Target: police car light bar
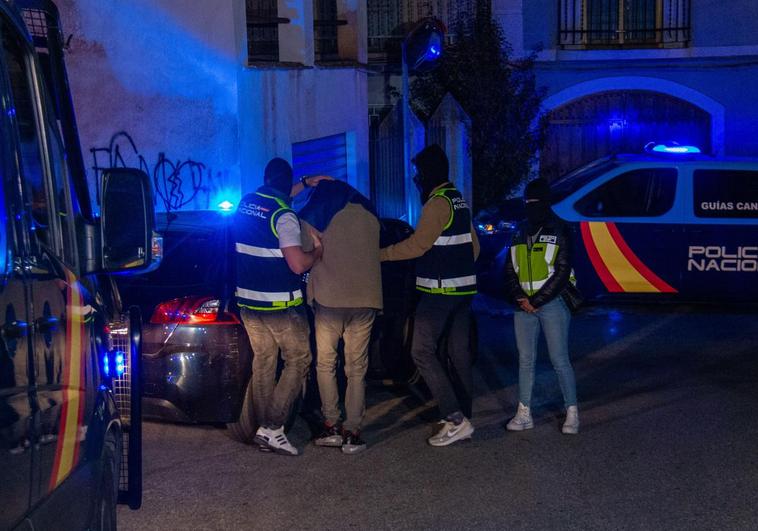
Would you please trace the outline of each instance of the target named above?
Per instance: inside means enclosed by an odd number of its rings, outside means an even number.
[[[702,152],[698,147],[685,145],[680,145],[674,142],[669,145],[665,144],[658,144],[651,142],[645,146],[645,150],[657,153],[672,154],[698,154]]]

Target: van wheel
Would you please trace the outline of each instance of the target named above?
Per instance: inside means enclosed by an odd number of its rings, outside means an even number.
[[[118,474],[120,453],[115,435],[110,430],[106,437],[103,448],[101,474],[98,490],[95,501],[94,512],[91,529],[98,531],[116,531],[117,527]]]
[[[249,379],[245,393],[239,418],[237,422],[226,424],[229,436],[234,440],[246,444],[254,444],[254,437],[259,425],[255,416],[253,405],[253,387],[252,378]],[[285,425],[285,431],[289,431],[295,422],[303,401],[303,393],[299,393],[294,403],[289,417]]]

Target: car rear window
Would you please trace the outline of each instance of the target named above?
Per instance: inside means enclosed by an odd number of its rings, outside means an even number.
[[[672,168],[645,168],[630,171],[617,176],[596,188],[580,199],[575,204],[576,211],[587,217],[656,217],[667,213],[673,206],[676,193],[677,170]]]
[[[694,193],[694,212],[697,217],[708,218],[758,218],[758,171],[752,170],[710,169],[706,170],[695,170],[693,175]]]

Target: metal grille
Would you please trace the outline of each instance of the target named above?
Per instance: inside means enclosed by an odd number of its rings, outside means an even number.
[[[248,51],[248,60],[254,62],[279,62],[279,44],[278,25],[283,22],[278,16],[278,0],[246,0]]]
[[[42,37],[46,38],[48,34],[48,23],[45,11],[34,9],[23,9],[22,12],[23,19],[30,33],[34,37]]]
[[[623,47],[679,47],[688,46],[691,39],[691,0],[559,0],[559,45],[564,48]]]
[[[338,37],[338,26],[347,24],[347,21],[337,19],[337,7],[336,0],[314,0],[314,37],[315,59],[320,62],[339,60]]]
[[[367,5],[368,25],[368,48],[370,54],[386,54],[399,47],[399,43],[406,31],[414,24],[427,17],[433,17],[442,21],[449,30],[453,30],[459,24],[471,19],[475,16],[477,8],[477,0],[369,0]],[[453,41],[455,35],[454,31],[448,31],[446,37],[449,43]]]
[[[119,475],[119,490],[128,490],[128,468],[129,430],[131,422],[131,379],[132,381],[130,338],[128,322],[128,317],[124,316],[124,320],[110,323],[109,347],[112,351],[124,353],[124,371],[121,377],[112,377],[112,384],[113,395],[122,421],[122,452],[121,467]]]

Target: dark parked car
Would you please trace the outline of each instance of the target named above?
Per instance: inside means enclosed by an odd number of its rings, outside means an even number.
[[[231,214],[216,211],[194,211],[158,215],[157,229],[164,239],[164,256],[160,267],[153,272],[137,277],[124,277],[118,282],[124,303],[139,305],[145,320],[143,327],[144,416],[179,422],[227,423],[232,437],[245,442],[251,442],[256,425],[252,414],[251,371],[253,354],[244,328],[239,320],[233,296],[235,285],[233,241],[230,230]],[[414,380],[415,368],[409,356],[411,321],[415,295],[412,261],[382,264],[385,310],[375,323],[370,350],[370,377],[405,382]],[[381,244],[385,246],[405,238],[413,231],[405,222],[385,219],[382,223]]]

